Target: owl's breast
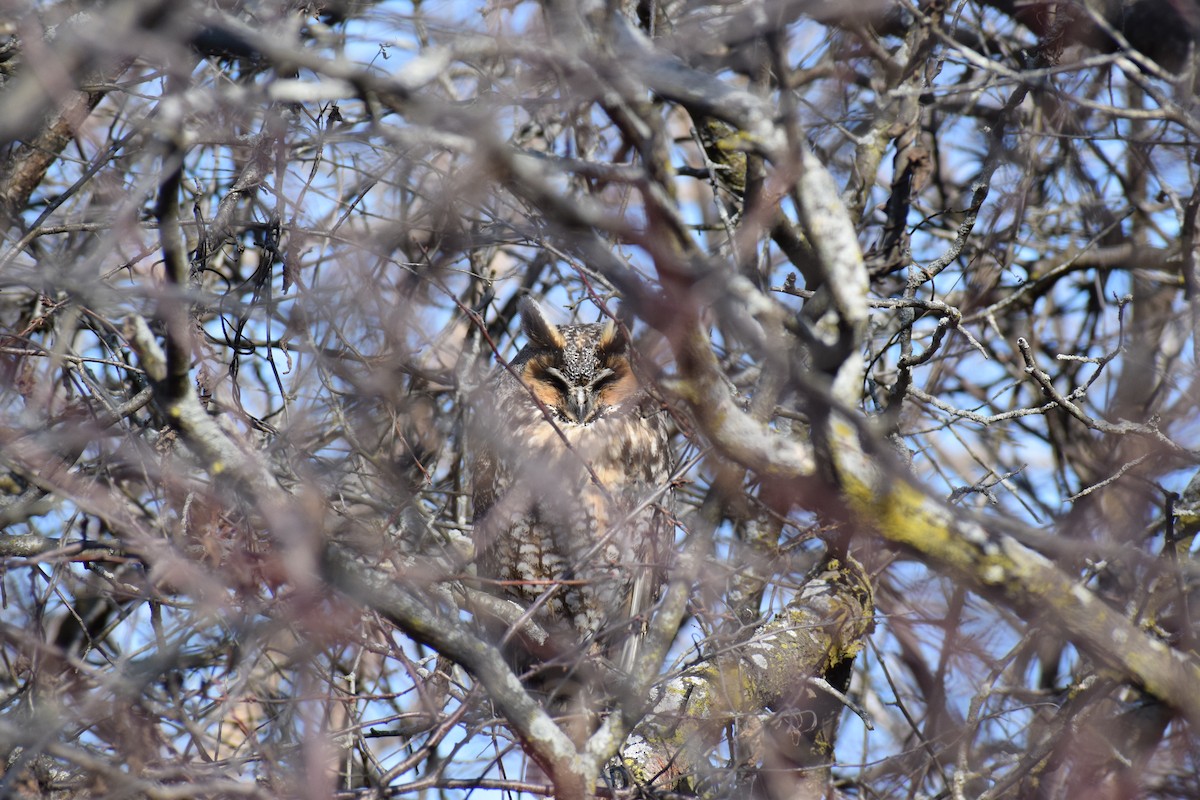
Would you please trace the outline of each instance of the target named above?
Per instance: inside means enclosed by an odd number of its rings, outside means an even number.
[[[509,416],[518,423],[489,433],[497,451],[493,503],[476,527],[481,552],[480,573],[503,582],[503,593],[526,604],[555,588],[543,602],[546,618],[568,621],[577,632],[591,635],[617,620],[628,618],[633,584],[644,577],[651,590],[642,594],[651,601],[661,581],[653,580],[670,545],[672,528],[662,507],[671,464],[667,428],[661,415],[643,413],[639,407],[621,409],[586,423],[547,419],[540,409],[526,407]]]
[[[628,475],[629,471],[639,472],[636,467],[642,464],[658,464],[668,459],[667,433],[663,422],[655,417],[644,417],[634,412],[606,416],[586,424],[548,420],[541,416],[522,428],[522,444],[527,456],[535,454],[557,463],[571,461],[588,463],[595,471],[606,471],[608,479],[597,475],[604,482],[622,482],[628,477],[643,477],[638,475]]]

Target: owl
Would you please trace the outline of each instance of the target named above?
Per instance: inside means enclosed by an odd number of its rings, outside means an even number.
[[[673,537],[669,490],[672,461],[665,415],[657,403],[643,391],[631,366],[626,335],[615,323],[555,325],[536,302],[526,299],[521,306],[522,329],[528,342],[508,367],[497,372],[484,405],[476,409],[479,450],[474,463],[474,499],[477,572],[491,590],[532,610],[534,619],[561,638],[617,661],[627,671],[632,665],[642,629],[662,586]]]

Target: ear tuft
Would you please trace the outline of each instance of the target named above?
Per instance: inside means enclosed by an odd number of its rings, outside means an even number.
[[[522,329],[531,344],[538,348],[549,349],[559,349],[565,345],[565,340],[557,326],[550,321],[541,305],[531,297],[526,296],[520,301],[519,308],[522,319]]]
[[[628,343],[624,327],[618,322],[609,318],[605,323],[601,333],[600,342],[600,349],[607,354],[615,354],[623,352],[626,348]]]

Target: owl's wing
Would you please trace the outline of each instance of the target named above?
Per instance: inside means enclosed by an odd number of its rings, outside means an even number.
[[[632,620],[632,626],[619,654],[619,666],[627,674],[634,669],[648,627],[650,613],[656,603],[666,582],[668,561],[673,543],[674,523],[673,490],[669,489],[655,502],[642,542],[642,553],[629,591],[628,619]],[[657,441],[655,452],[662,454],[662,461],[650,471],[656,475],[647,487],[649,491],[659,491],[662,482],[670,480],[674,467],[669,444],[669,431],[661,411],[646,400],[640,412],[651,434]]]
[[[472,509],[473,537],[475,548],[475,563],[477,575],[482,578],[495,578],[495,531],[497,527],[493,512],[503,493],[502,483],[504,479],[501,456],[503,444],[498,435],[503,431],[500,415],[505,403],[489,403],[484,398],[503,398],[507,390],[502,373],[494,373],[478,388],[467,426]]]
[[[498,491],[497,486],[497,465],[494,451],[476,442],[474,456],[471,461],[471,476],[473,509],[472,522],[477,523],[484,518],[495,503]]]
[[[665,554],[658,545],[662,543],[667,526],[666,515],[656,510],[652,526],[658,530],[651,531],[649,538],[652,545],[646,555],[645,563],[639,565],[630,588],[629,605],[629,617],[633,624],[622,645],[618,663],[619,669],[628,674],[636,667],[642,644],[648,628],[650,612],[657,600],[665,581]]]

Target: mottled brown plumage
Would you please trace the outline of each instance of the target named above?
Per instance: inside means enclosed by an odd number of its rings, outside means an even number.
[[[522,307],[523,329],[528,342],[508,368],[500,371],[476,407],[475,513],[478,572],[498,594],[535,609],[535,619],[549,629],[631,666],[642,625],[660,590],[674,529],[666,509],[671,460],[666,422],[661,409],[640,387],[629,360],[628,343],[616,324],[553,325],[538,304],[527,300]]]

